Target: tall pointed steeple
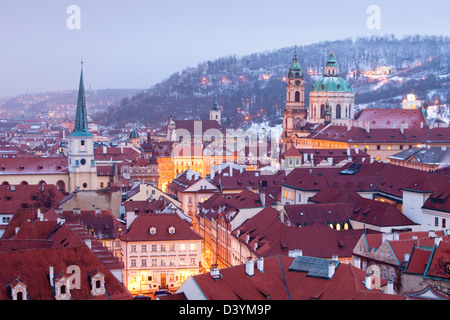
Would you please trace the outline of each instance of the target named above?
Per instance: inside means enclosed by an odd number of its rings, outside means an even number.
[[[220,110],[220,106],[218,104],[218,96],[216,90],[215,92],[214,99],[214,103],[211,109],[211,110],[218,111]]]
[[[89,131],[88,126],[86,106],[85,91],[84,87],[83,72],[83,60],[81,63],[81,71],[80,82],[79,86],[78,99],[76,113],[75,125],[74,130],[71,135],[74,136],[93,136]]]

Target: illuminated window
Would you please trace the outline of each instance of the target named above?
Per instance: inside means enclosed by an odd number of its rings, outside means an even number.
[[[190,245],[190,249],[191,251],[195,251],[196,249],[196,244],[195,243],[191,243]]]
[[[186,247],[185,244],[180,244],[180,251],[186,251]]]
[[[388,145],[388,150],[392,150],[392,145]]]

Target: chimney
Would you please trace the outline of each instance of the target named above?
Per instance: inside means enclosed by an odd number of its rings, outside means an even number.
[[[393,295],[394,293],[393,284],[393,280],[391,279],[389,279],[387,283],[387,291],[386,293],[390,295]]]
[[[354,265],[356,268],[361,269],[361,259],[359,257],[355,257],[354,260]]]
[[[103,146],[103,154],[106,154],[107,152],[107,147],[105,146]]]
[[[258,257],[257,262],[257,268],[262,274],[264,271],[264,258],[262,257]]]
[[[65,218],[61,217],[57,217],[57,224],[60,224],[61,225],[65,223]]]
[[[126,219],[127,227],[126,225],[127,229],[128,229],[136,218],[136,215],[134,211],[132,210],[127,212],[126,213]]]
[[[334,276],[335,270],[335,263],[331,261],[328,264],[328,278],[330,279]]]
[[[407,253],[405,253],[404,256],[404,262],[408,262],[410,258],[410,255]]]
[[[436,237],[435,240],[435,246],[438,247],[439,247],[439,245],[442,239],[442,237]]]
[[[424,123],[422,121],[420,124],[420,128],[423,129],[424,125]]]
[[[20,228],[19,227],[15,227],[15,234],[17,234],[18,233]]]
[[[39,221],[43,221],[43,215],[39,207],[37,210],[37,216],[39,220]]]
[[[92,240],[90,239],[85,239],[85,243],[91,250],[92,248]]]
[[[51,266],[49,266],[49,279],[51,287],[54,287],[54,268]]]
[[[95,208],[95,213],[96,215],[100,215],[101,213],[101,209],[99,208]]]
[[[365,280],[365,285],[368,290],[372,290],[372,274],[370,273],[366,273]]]
[[[250,236],[248,233],[246,236],[246,243],[249,244],[250,242]]]
[[[212,266],[211,264],[210,274],[214,281],[220,280],[221,277],[220,272],[219,266],[217,264],[213,264]]]
[[[355,148],[355,153],[358,154],[359,153],[359,149],[357,148]]]
[[[251,277],[254,276],[254,263],[252,257],[248,257],[246,263],[246,268],[245,266],[246,271],[245,271],[247,275]]]
[[[296,250],[290,250],[288,255],[290,256],[288,257],[292,257],[295,258],[299,256],[302,256],[303,255],[302,250],[298,249],[294,249]]]

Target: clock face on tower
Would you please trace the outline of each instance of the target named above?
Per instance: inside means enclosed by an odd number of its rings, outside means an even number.
[[[86,159],[81,159],[80,163],[82,164],[80,165],[85,165],[86,163]]]

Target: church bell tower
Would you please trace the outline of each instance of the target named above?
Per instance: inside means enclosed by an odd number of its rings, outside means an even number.
[[[94,158],[94,136],[89,131],[88,126],[85,95],[83,75],[83,62],[82,62],[76,114],[74,130],[68,138],[69,142],[69,149],[68,156],[69,164],[68,168],[69,172],[69,192],[72,192],[80,190],[97,190],[97,170]]]
[[[286,84],[286,105],[283,114],[283,135],[282,133],[283,148],[284,152],[291,147],[290,146],[294,144],[295,134],[301,132],[307,122],[307,112],[305,106],[305,81],[303,77],[302,69],[298,61],[297,51],[295,51],[292,65],[289,72]]]

